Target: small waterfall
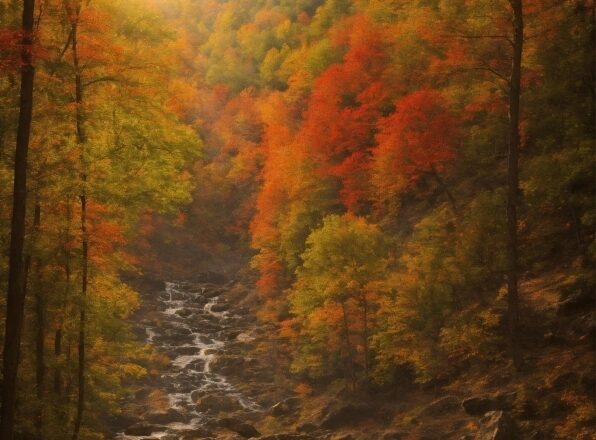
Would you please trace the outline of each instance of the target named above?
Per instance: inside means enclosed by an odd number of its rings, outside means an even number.
[[[209,296],[210,286],[201,286],[190,291],[189,286],[182,283],[167,282],[164,293],[159,297],[158,309],[162,319],[145,328],[146,342],[161,351],[170,354],[171,361],[168,369],[160,379],[169,402],[169,408],[184,414],[186,422],[174,421],[164,425],[163,430],[151,433],[150,438],[159,439],[201,427],[206,415],[196,409],[192,396],[195,392],[205,395],[213,394],[224,395],[235,399],[241,407],[248,411],[259,411],[260,407],[250,399],[238,392],[225,376],[212,371],[212,365],[220,353],[225,353],[227,340],[222,334],[225,329],[233,328],[235,316],[230,315],[229,311],[214,311],[213,308],[220,303],[220,296]],[[150,437],[131,436],[120,434],[116,438],[122,440],[139,440]]]

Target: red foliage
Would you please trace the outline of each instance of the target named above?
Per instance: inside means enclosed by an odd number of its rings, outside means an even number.
[[[432,90],[420,90],[397,101],[395,112],[382,120],[379,124],[380,131],[377,136],[378,146],[374,149],[375,163],[390,164],[385,169],[386,175],[381,177],[390,180],[400,176],[405,177],[407,182],[414,183],[422,174],[432,171],[441,172],[447,162],[453,159],[455,155],[453,147],[457,140],[457,122],[454,117],[449,114],[446,102],[439,92]]]
[[[348,210],[356,210],[366,192],[366,170],[369,155],[365,152],[373,146],[376,121],[381,117],[382,109],[387,105],[388,97],[382,78],[388,61],[382,33],[365,18],[357,17],[352,19],[352,25],[349,33],[340,35],[338,39],[340,43],[344,41],[349,47],[342,64],[336,64],[327,69],[316,81],[306,114],[304,126],[302,134],[323,174],[331,174],[339,178],[342,184],[341,197]]]
[[[13,71],[22,67],[22,62],[21,53],[23,46],[23,39],[24,33],[22,29],[0,29],[0,70],[5,71]],[[47,51],[40,45],[36,33],[32,37],[33,42],[31,46],[27,48],[32,58],[33,62],[39,58],[47,58]]]

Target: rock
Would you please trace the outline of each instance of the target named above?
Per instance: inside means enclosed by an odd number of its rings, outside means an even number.
[[[191,400],[195,403],[197,403],[200,398],[206,395],[206,391],[202,390],[195,390],[190,393]]]
[[[219,296],[223,293],[223,290],[221,289],[211,289],[207,290],[202,294],[203,298],[211,299],[212,298]]]
[[[145,414],[144,419],[150,423],[161,424],[165,425],[170,423],[177,422],[182,422],[186,420],[186,418],[183,414],[176,410],[172,408],[164,411],[149,412]]]
[[[229,430],[234,432],[240,435],[245,438],[251,438],[260,437],[261,434],[251,425],[234,418],[223,418],[218,421],[218,426]]]
[[[216,358],[211,364],[212,370],[224,375],[237,375],[244,370],[245,359],[243,356],[233,355],[223,355]]]
[[[153,388],[147,387],[143,387],[145,388],[141,388],[134,392],[135,399],[139,400],[143,400],[147,398],[154,390]]]
[[[584,374],[580,379],[580,384],[583,390],[588,396],[593,397],[596,393],[596,379],[589,371],[588,374]]]
[[[279,416],[287,414],[294,411],[299,407],[300,403],[300,399],[295,397],[291,397],[277,403],[270,408],[270,413],[275,416]]]
[[[552,382],[552,387],[554,390],[561,391],[571,387],[579,383],[579,375],[574,372],[571,371],[559,374]]]
[[[191,355],[195,355],[198,351],[199,350],[195,347],[174,347],[174,348],[167,350],[167,354],[172,358],[174,358],[178,356]]]
[[[325,429],[335,429],[352,423],[370,415],[372,411],[370,407],[363,405],[347,404],[336,408],[329,409],[321,422],[320,426]]]
[[[596,299],[593,287],[592,285],[584,284],[586,285],[576,286],[575,290],[566,293],[565,298],[557,304],[557,314],[560,316],[568,316],[583,310],[592,310]]]
[[[316,440],[316,438],[312,436],[304,434],[285,433],[281,433],[281,434],[270,435],[268,436],[260,437],[260,440]]]
[[[514,421],[512,419],[506,412],[500,411],[491,411],[486,413],[479,423],[480,424],[479,429],[475,437],[475,440],[518,440],[517,432]]]
[[[194,313],[193,312],[193,311],[186,308],[184,308],[175,312],[176,314],[177,315],[183,318],[187,318]]]
[[[310,423],[304,423],[296,428],[297,433],[298,432],[305,433],[309,433],[315,431],[317,428],[314,424]]]
[[[137,436],[149,436],[155,432],[159,432],[165,430],[165,427],[144,422],[140,422],[127,428],[124,432],[126,435]]]
[[[206,345],[212,344],[213,342],[214,341],[210,338],[204,335],[199,335],[198,338],[200,342]]]
[[[421,411],[420,416],[438,416],[457,409],[460,405],[460,401],[457,397],[453,396],[446,396],[432,402],[425,408]]]
[[[135,424],[140,419],[132,414],[124,413],[119,414],[115,414],[109,417],[108,422],[111,428],[117,431],[122,431],[127,427]]]
[[[569,413],[571,409],[568,403],[561,399],[561,392],[557,392],[549,395],[542,400],[542,408],[541,415],[546,418],[558,418],[563,416]]]
[[[465,399],[462,401],[461,405],[467,414],[474,416],[481,416],[490,411],[503,410],[510,410],[512,407],[515,400],[516,393],[503,393],[492,396],[476,396]]]
[[[209,283],[219,285],[228,283],[229,279],[225,275],[211,271],[200,273],[193,277],[193,281],[199,283]]]
[[[211,308],[211,311],[216,313],[223,312],[229,310],[230,307],[229,304],[222,302],[223,303],[218,303],[214,304]]]
[[[213,435],[211,432],[201,428],[189,430],[181,433],[182,437],[178,435],[174,435],[174,440],[197,440],[201,439],[201,440],[209,438]]]
[[[494,402],[492,399],[485,397],[472,397],[463,400],[461,405],[466,413],[473,416],[480,416],[485,414],[486,412],[498,409],[494,407]]]
[[[237,410],[241,409],[241,405],[239,403],[237,399],[227,396],[207,395],[200,398],[197,403],[197,409],[202,412],[207,412],[205,411],[211,410],[215,412],[228,412]]]
[[[251,342],[255,340],[255,337],[253,336],[249,333],[241,333],[237,335],[236,336],[235,338],[238,342],[247,343]]]
[[[386,432],[381,439],[386,440],[402,440],[406,438],[408,434],[404,432],[400,431],[394,431],[390,432]]]

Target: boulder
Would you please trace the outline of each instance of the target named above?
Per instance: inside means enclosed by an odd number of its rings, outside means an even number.
[[[287,414],[296,410],[300,405],[300,399],[295,397],[291,397],[277,403],[270,408],[270,413],[275,416],[281,416]]]
[[[237,410],[241,409],[241,405],[239,404],[238,400],[232,397],[226,396],[211,395],[207,395],[200,398],[197,402],[197,409],[202,412],[207,412],[205,411],[211,410],[214,412],[228,412]]]
[[[219,285],[221,284],[225,284],[229,282],[229,278],[221,273],[217,273],[212,271],[208,271],[197,274],[193,277],[193,281],[199,283],[207,283]]]
[[[206,391],[202,390],[195,390],[190,393],[191,400],[195,403],[197,403],[201,397],[205,396],[206,395]]]
[[[182,413],[172,408],[168,409],[169,410],[150,412],[145,414],[144,418],[147,422],[166,425],[170,423],[177,422],[183,422],[187,419]]]
[[[552,388],[557,391],[562,391],[566,389],[574,386],[578,384],[580,379],[579,375],[573,371],[569,371],[559,374],[552,382]]]
[[[190,355],[196,355],[198,351],[199,350],[195,347],[175,347],[168,350],[167,351],[168,356],[172,358],[174,358],[179,356]]]
[[[512,418],[506,412],[500,411],[491,411],[486,413],[479,423],[479,429],[475,437],[475,440],[518,440],[518,436],[515,424]]]
[[[581,311],[588,311],[593,310],[594,304],[596,300],[595,292],[593,282],[578,282],[576,285],[570,286],[562,292],[563,298],[557,305],[557,314],[560,316],[568,316]]]
[[[260,440],[315,440],[316,438],[312,436],[304,434],[285,433],[282,433],[278,434],[272,435],[261,437],[260,436]]]
[[[321,428],[328,429],[334,429],[351,424],[372,414],[372,409],[365,405],[359,405],[351,403],[328,409],[326,414],[320,424]]]
[[[393,431],[391,432],[387,432],[383,435],[382,439],[385,440],[404,440],[408,435],[408,434],[402,431]]]
[[[149,436],[155,432],[159,432],[165,430],[165,427],[148,423],[149,422],[141,422],[127,428],[124,432],[126,435],[137,436]]]
[[[183,318],[187,318],[194,313],[192,310],[185,308],[183,308],[175,312],[175,314]]]
[[[245,359],[243,356],[231,355],[223,355],[218,357],[211,363],[211,367],[213,371],[217,372],[224,375],[237,375],[244,370]]]
[[[183,432],[181,438],[178,434],[174,436],[174,440],[200,440],[198,439],[204,440],[209,439],[213,437],[213,433],[203,429],[199,428]]]
[[[509,410],[512,408],[516,395],[515,393],[502,393],[491,396],[474,396],[463,400],[461,404],[462,407],[467,414],[474,416],[481,416],[490,411],[503,410]]]
[[[310,433],[316,430],[318,428],[313,424],[308,422],[301,425],[296,428],[296,431],[302,433]]]
[[[421,411],[420,416],[437,416],[442,415],[448,412],[458,409],[460,405],[460,401],[457,397],[453,396],[446,396],[432,402],[425,408]]]
[[[223,418],[218,421],[218,426],[229,430],[234,432],[240,435],[245,438],[251,438],[260,437],[261,434],[251,425],[234,418]]]
[[[216,303],[211,307],[211,311],[216,313],[221,312],[223,312],[229,310],[230,306],[228,303],[222,302],[220,303]]]

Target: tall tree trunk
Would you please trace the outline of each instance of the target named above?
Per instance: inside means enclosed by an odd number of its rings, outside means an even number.
[[[349,377],[352,387],[355,387],[355,377],[354,356],[352,347],[349,335],[349,326],[345,301],[341,301],[342,310],[343,326],[346,348],[348,359],[348,373]]]
[[[365,292],[366,291],[362,290],[361,295],[361,300],[363,324],[363,334],[364,356],[364,361],[365,375],[367,382],[369,379],[369,340],[368,317],[368,303]]]
[[[77,409],[72,440],[78,439],[84,411],[85,399],[85,351],[86,347],[85,343],[86,325],[86,300],[88,276],[88,241],[86,237],[87,232],[86,227],[86,199],[85,195],[81,195],[81,228],[83,236],[82,251],[82,285],[80,305],[79,331],[78,352],[78,390]]]
[[[38,440],[43,438],[43,418],[45,371],[45,354],[44,350],[45,344],[45,311],[46,303],[41,288],[41,259],[38,255],[35,259],[34,270],[34,282],[33,286],[35,293],[36,346],[35,363],[36,361],[36,394],[38,406],[35,423]],[[38,201],[35,206],[34,223],[34,242],[38,240],[41,218],[41,207]]]
[[[86,330],[86,302],[88,283],[88,251],[89,245],[87,231],[87,207],[86,184],[87,179],[85,151],[86,137],[84,129],[83,98],[83,86],[77,48],[78,38],[78,20],[81,6],[80,1],[77,5],[76,14],[72,23],[72,48],[75,79],[76,123],[76,139],[80,150],[82,167],[81,176],[82,191],[79,197],[81,212],[80,224],[82,237],[82,282],[80,304],[78,353],[78,393],[77,408],[72,440],[78,440],[83,417],[85,404],[85,352],[86,346],[85,342]]]
[[[65,288],[63,294],[61,309],[56,326],[54,341],[55,370],[54,373],[54,393],[58,396],[62,394],[62,387],[63,383],[62,374],[62,366],[60,360],[62,353],[64,320],[67,313],[67,309],[71,288],[71,254],[68,246],[64,246],[64,253]],[[66,227],[64,241],[65,245],[70,239],[72,220],[72,206],[70,198],[67,198],[66,207]]]
[[[521,67],[524,33],[522,0],[509,0],[513,13],[514,38],[513,43],[513,58],[510,82],[509,105],[509,138],[507,184],[507,252],[508,310],[508,336],[511,355],[516,369],[521,368],[522,361],[519,338],[519,304],[518,281],[518,239],[517,210],[519,187],[518,167],[520,140],[519,126],[520,112],[521,78]]]
[[[35,71],[33,66],[32,53],[34,14],[34,0],[23,0],[22,26],[23,30],[21,57],[21,75],[20,108],[17,135],[14,171],[13,206],[11,228],[11,237],[9,263],[9,274],[7,298],[5,339],[3,353],[3,371],[2,404],[0,416],[0,440],[12,440],[14,435],[14,426],[17,378],[25,296],[24,287],[24,273],[23,250],[25,236],[27,159],[32,115],[33,99],[33,88]]]

